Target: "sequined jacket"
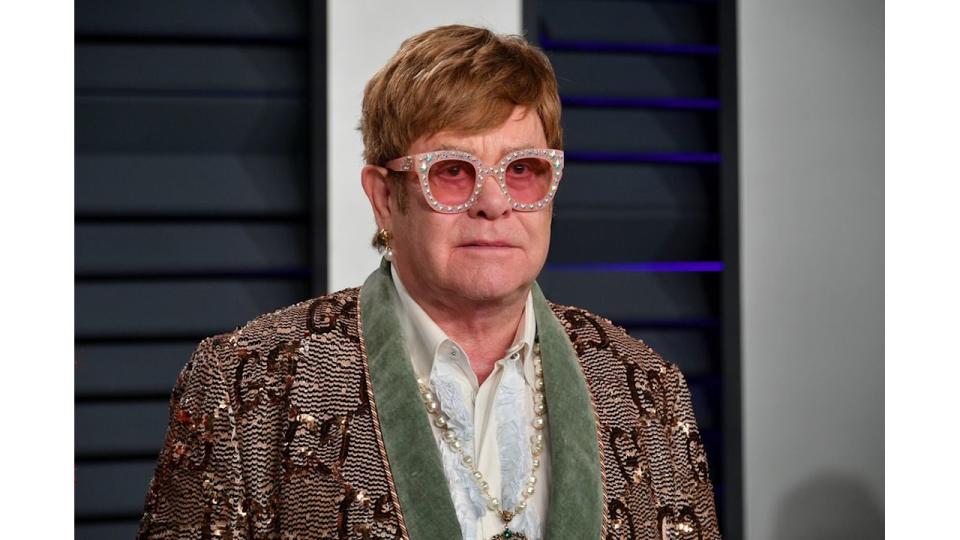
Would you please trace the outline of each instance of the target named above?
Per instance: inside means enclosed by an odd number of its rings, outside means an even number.
[[[179,375],[171,397],[169,425],[145,502],[138,539],[460,539],[459,527],[436,446],[400,332],[388,263],[384,263],[360,288],[347,289],[268,313],[229,333],[203,339]],[[534,307],[543,362],[551,469],[545,532],[548,539],[720,539],[708,466],[685,379],[677,367],[609,321],[581,309],[549,303],[534,284]]]

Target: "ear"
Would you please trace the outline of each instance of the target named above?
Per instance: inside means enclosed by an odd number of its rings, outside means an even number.
[[[378,228],[392,230],[392,211],[390,206],[391,190],[391,184],[387,177],[387,168],[367,164],[361,169],[361,180],[364,191],[371,205]]]

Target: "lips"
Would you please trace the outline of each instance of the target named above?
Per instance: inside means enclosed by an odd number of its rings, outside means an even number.
[[[505,241],[495,240],[475,240],[473,241],[469,241],[462,244],[461,243],[461,247],[477,247],[506,248],[517,247],[511,243]]]

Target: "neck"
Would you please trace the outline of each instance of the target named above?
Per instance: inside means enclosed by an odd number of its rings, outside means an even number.
[[[474,310],[470,312],[449,312],[445,310],[429,310],[424,306],[427,313],[448,336],[464,348],[480,384],[488,377],[493,370],[496,362],[503,357],[513,341],[522,318],[525,302],[522,298],[521,301],[506,305],[494,310]]]
[[[443,331],[451,339],[464,349],[480,385],[493,370],[496,361],[502,358],[514,340],[523,316],[527,297],[531,286],[505,297],[482,302],[463,300],[457,295],[432,295],[424,291],[418,290],[416,283],[412,283],[400,276],[409,295]],[[452,302],[443,298],[453,298]]]

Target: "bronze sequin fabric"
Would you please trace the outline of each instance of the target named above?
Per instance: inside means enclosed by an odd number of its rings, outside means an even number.
[[[171,397],[169,427],[148,489],[138,539],[408,539],[382,439],[359,328],[358,288],[351,288],[265,314],[235,331],[204,339],[180,373]],[[609,321],[581,309],[550,304],[576,350],[595,410],[605,504],[602,539],[720,539],[707,460],[684,378],[677,367]]]

